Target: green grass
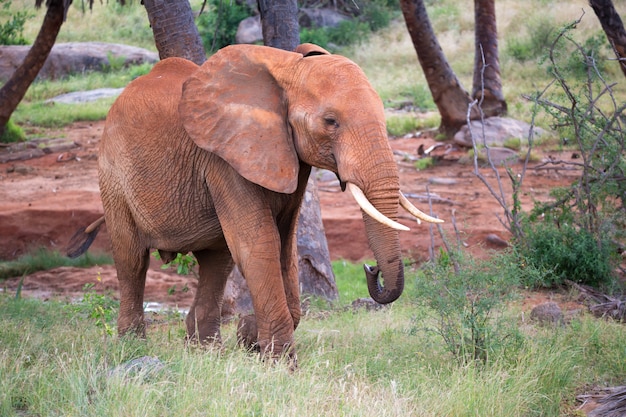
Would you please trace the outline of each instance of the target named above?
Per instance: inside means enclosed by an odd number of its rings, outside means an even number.
[[[0,279],[4,279],[18,276],[27,275],[37,271],[46,270],[61,266],[65,266],[86,267],[96,265],[109,264],[113,263],[111,255],[87,253],[75,259],[70,259],[56,251],[51,251],[47,249],[40,249],[22,256],[16,260],[10,261],[0,262]]]
[[[574,397],[585,385],[619,383],[626,372],[626,334],[619,324],[584,316],[561,328],[543,328],[523,324],[524,344],[509,357],[480,368],[470,365],[461,366],[450,358],[437,334],[422,330],[431,325],[428,312],[405,297],[388,308],[374,312],[337,309],[321,314],[306,315],[296,333],[300,369],[291,374],[283,364],[271,365],[235,347],[235,323],[224,326],[224,345],[222,349],[197,350],[183,345],[184,324],[178,319],[151,323],[146,342],[105,336],[94,321],[59,303],[12,298],[0,295],[0,338],[4,347],[0,353],[0,413],[4,416],[30,415],[131,416],[225,415],[242,416],[407,416],[560,416],[571,407]],[[165,369],[149,376],[108,377],[107,373],[118,365],[142,356],[158,357]],[[336,269],[343,299],[351,299],[356,277],[360,265],[345,264]],[[520,312],[512,307],[505,313],[513,317]]]

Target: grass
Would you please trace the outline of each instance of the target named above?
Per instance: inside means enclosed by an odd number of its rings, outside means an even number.
[[[56,251],[51,251],[47,249],[40,249],[22,256],[13,261],[0,262],[0,279],[26,275],[42,270],[46,270],[62,266],[86,267],[96,265],[109,264],[113,263],[111,255],[87,253],[75,259],[70,259]]]
[[[57,302],[15,299],[0,294],[0,336],[3,346],[0,357],[0,414],[4,416],[30,415],[131,416],[159,415],[310,416],[441,416],[558,416],[573,408],[572,397],[585,386],[597,383],[618,383],[626,372],[626,335],[619,324],[584,316],[561,328],[544,328],[522,324],[525,342],[509,357],[480,368],[451,361],[437,334],[420,330],[429,326],[428,312],[407,297],[387,308],[374,312],[346,310],[342,308],[306,315],[296,333],[300,369],[291,374],[282,364],[271,365],[235,347],[235,323],[224,326],[224,348],[203,350],[185,347],[182,341],[185,325],[178,319],[151,323],[147,342],[104,336],[94,321]],[[150,375],[106,376],[118,365],[143,356],[157,357],[165,368]],[[342,300],[352,300],[358,266],[342,263],[336,265]],[[520,313],[513,305],[505,314],[514,316]]]

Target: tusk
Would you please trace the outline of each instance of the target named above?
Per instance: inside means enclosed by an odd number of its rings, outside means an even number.
[[[376,209],[366,197],[361,189],[357,186],[351,183],[347,183],[347,187],[352,194],[356,201],[363,211],[375,220],[394,229],[398,230],[409,231],[409,228],[385,216]]]
[[[418,224],[420,223],[420,219],[430,223],[442,223],[445,222],[441,219],[435,218],[424,213],[414,206],[406,197],[401,191],[400,193],[400,205],[411,214],[418,219]]]

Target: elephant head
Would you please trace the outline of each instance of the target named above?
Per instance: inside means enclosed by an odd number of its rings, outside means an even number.
[[[215,154],[226,161],[248,180],[272,191],[289,194],[296,191],[301,163],[330,170],[338,176],[343,190],[347,188],[357,196],[362,209],[368,239],[378,266],[365,268],[369,291],[373,299],[381,304],[397,300],[404,286],[403,266],[397,229],[409,230],[397,222],[399,203],[428,221],[438,221],[418,211],[401,195],[397,167],[388,142],[383,104],[360,68],[347,58],[331,54],[316,45],[304,44],[295,53],[253,45],[239,45],[222,49],[208,60],[184,84],[179,110],[185,130],[198,146]],[[383,285],[379,282],[378,272],[382,273]]]

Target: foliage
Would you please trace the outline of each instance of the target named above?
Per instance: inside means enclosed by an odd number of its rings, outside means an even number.
[[[187,254],[177,253],[175,258],[171,262],[165,263],[161,265],[161,269],[175,268],[178,275],[186,275],[193,274],[197,278],[198,276],[194,269],[197,265],[197,260],[192,254],[188,253]],[[154,251],[151,255],[158,260],[162,260],[158,251]]]
[[[528,241],[522,244],[522,253],[541,266],[547,261],[560,262],[553,268],[554,274],[548,281],[557,283],[566,278],[592,285],[609,284],[614,266],[615,242],[623,241],[626,222],[626,162],[624,158],[626,139],[622,125],[626,103],[620,103],[614,95],[612,86],[607,83],[586,48],[579,45],[568,35],[576,24],[571,24],[560,33],[554,45],[564,42],[572,43],[581,61],[586,63],[586,81],[581,84],[570,80],[576,76],[569,70],[572,58],[550,50],[548,66],[555,79],[553,90],[547,89],[533,98],[552,119],[554,128],[568,145],[574,147],[577,159],[572,161],[552,160],[546,163],[570,167],[580,172],[579,178],[567,187],[555,189],[552,194],[555,201],[537,204],[529,220],[536,221],[541,216],[552,225],[530,227],[529,232],[538,236],[528,236]]]
[[[104,294],[99,294],[96,290],[96,283],[86,283],[83,288],[84,293],[83,297],[80,301],[67,305],[68,310],[75,314],[78,314],[95,322],[96,327],[103,329],[104,336],[113,336],[115,332],[113,324],[117,317],[117,313],[119,309],[119,301],[115,300],[110,293]],[[98,283],[102,281],[99,273],[97,279]]]
[[[509,35],[506,40],[505,53],[520,62],[535,60],[543,56],[547,53],[549,46],[554,40],[556,29],[555,24],[552,18],[548,16],[541,16],[522,20],[525,30],[515,31],[510,31]]]
[[[423,157],[416,161],[415,161],[414,165],[417,170],[425,170],[434,166],[435,164],[435,159],[431,157]]]
[[[11,0],[0,0],[0,7],[4,13],[9,13],[9,17],[6,22],[0,25],[0,45],[26,45],[28,43],[24,37],[24,26],[26,22],[31,16],[27,11],[23,11],[9,12],[12,2]]]
[[[11,118],[5,127],[5,131],[3,133],[0,137],[0,143],[8,143],[19,142],[24,141],[26,137],[24,132],[22,128],[15,124]]]
[[[344,10],[340,7],[338,9],[353,17],[343,21],[335,27],[313,27],[300,29],[300,39],[301,43],[312,43],[317,44],[327,49],[332,50],[340,47],[359,43],[365,41],[372,33],[388,27],[391,21],[398,13],[398,8],[397,1],[393,0],[389,1],[385,0],[365,0],[358,3],[358,8],[354,8],[354,4],[344,4]]]
[[[30,253],[24,255],[13,261],[0,262],[0,279],[4,279],[17,276],[26,275],[43,270],[47,270],[62,266],[87,267],[97,265],[112,264],[114,260],[108,255],[87,253],[75,259],[71,259],[62,255],[57,251],[51,251],[41,248]]]
[[[427,264],[418,272],[417,285],[418,302],[432,309],[436,318],[435,332],[441,336],[449,352],[462,364],[477,362],[486,364],[496,356],[501,356],[509,349],[517,349],[522,341],[520,334],[513,326],[501,319],[500,314],[505,307],[504,302],[511,299],[512,291],[519,283],[519,275],[516,271],[511,255],[496,255],[489,261],[478,261],[464,256],[459,252],[450,253],[440,250],[437,260],[433,263]]]
[[[336,48],[336,46],[343,46],[353,44],[367,38],[371,30],[367,23],[358,21],[357,19],[344,20],[335,27],[322,27],[302,28],[300,32],[300,39],[301,43],[313,43],[331,50]]]
[[[613,277],[613,264],[615,249],[610,240],[605,237],[595,235],[583,229],[579,229],[568,223],[556,224],[549,221],[529,224],[524,244],[519,246],[520,254],[526,264],[544,272],[538,281],[536,275],[531,275],[524,282],[527,286],[534,287],[540,286],[549,287],[560,285],[568,280],[596,287],[611,284]]]
[[[208,9],[198,16],[196,22],[205,50],[212,53],[225,46],[235,43],[235,37],[239,23],[244,19],[252,15],[252,11],[249,7],[246,2],[229,1],[221,0],[209,0],[206,6]]]

